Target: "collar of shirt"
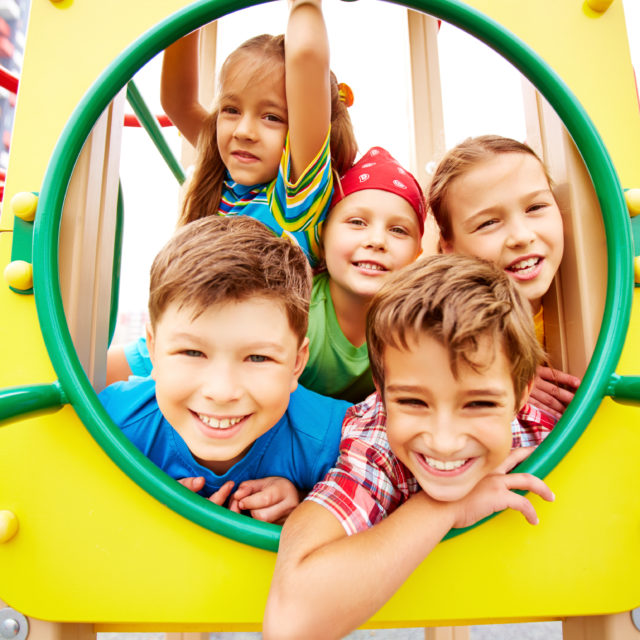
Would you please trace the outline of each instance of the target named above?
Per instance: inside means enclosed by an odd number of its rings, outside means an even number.
[[[251,193],[255,193],[259,192],[261,185],[243,185],[238,183],[233,180],[227,171],[224,183],[224,187],[233,193],[234,196],[238,199],[244,198],[247,194]]]

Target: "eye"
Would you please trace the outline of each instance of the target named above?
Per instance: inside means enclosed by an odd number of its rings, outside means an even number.
[[[180,352],[181,355],[184,355],[188,357],[197,358],[204,357],[204,355],[202,351],[191,349],[185,349]]]
[[[390,228],[390,232],[394,233],[394,234],[407,236],[409,235],[409,231],[405,228],[401,226],[394,226]]]
[[[253,355],[248,356],[247,360],[250,362],[255,363],[262,363],[267,362],[271,360],[268,356],[256,354],[251,354]]]
[[[397,398],[393,401],[397,404],[404,407],[415,408],[428,408],[427,402],[419,398],[411,397],[400,397],[402,398]]]
[[[350,218],[346,220],[346,223],[352,226],[357,227],[365,227],[366,223],[363,219],[359,218]]]
[[[234,115],[239,113],[239,111],[236,107],[229,105],[225,105],[220,108],[220,113],[222,113],[230,115]]]
[[[465,404],[465,408],[474,409],[481,409],[494,408],[498,406],[498,402],[491,400],[475,400]]]
[[[280,123],[284,122],[283,118],[275,114],[265,114],[264,119],[270,122]]]
[[[527,213],[540,211],[550,206],[550,204],[546,203],[537,203],[530,205],[526,210]]]
[[[475,231],[478,231],[490,228],[490,227],[495,225],[499,223],[499,220],[494,218],[495,219],[488,219],[483,221],[476,227]]]

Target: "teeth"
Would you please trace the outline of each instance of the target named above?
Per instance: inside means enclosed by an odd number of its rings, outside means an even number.
[[[244,416],[235,418],[224,418],[218,421],[216,418],[202,414],[198,414],[198,416],[202,422],[211,427],[215,429],[227,429],[233,426],[238,423],[242,420]]]
[[[539,262],[540,258],[534,257],[524,260],[520,261],[511,265],[508,269],[515,271],[528,269],[533,267]]]
[[[450,471],[459,468],[464,465],[467,461],[467,459],[452,461],[443,461],[425,456],[423,456],[428,465],[438,470]]]
[[[366,269],[380,271],[386,271],[387,269],[379,264],[366,262],[357,262],[355,263],[354,263],[356,267]]]

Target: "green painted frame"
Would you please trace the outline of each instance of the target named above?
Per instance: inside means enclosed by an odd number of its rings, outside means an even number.
[[[139,485],[158,500],[197,524],[235,540],[269,550],[277,550],[280,527],[233,513],[193,494],[163,473],[131,444],[111,420],[101,405],[82,368],[72,343],[63,310],[58,273],[58,244],[61,214],[66,193],[76,159],[94,123],[113,98],[142,65],[177,39],[206,23],[236,10],[263,3],[259,0],[200,0],[173,14],[148,31],[121,53],[98,78],[81,100],[64,129],[54,150],[41,188],[34,233],[34,287],[37,310],[48,352],[65,394],[90,433],[116,464]],[[519,469],[544,477],[555,467],[584,431],[607,391],[622,349],[629,321],[633,286],[631,231],[625,201],[613,164],[598,133],[586,112],[562,80],[531,48],[492,19],[457,0],[407,0],[397,4],[430,14],[461,28],[493,48],[529,78],[556,111],[574,140],[588,168],[602,211],[607,241],[608,263],[607,292],[602,326],[591,361],[573,401],[548,439]],[[448,537],[462,532],[454,529]]]

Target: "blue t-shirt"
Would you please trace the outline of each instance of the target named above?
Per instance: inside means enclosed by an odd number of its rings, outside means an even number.
[[[149,377],[111,384],[99,394],[99,398],[111,417],[131,442],[154,463],[174,479],[203,476],[206,484],[200,493],[207,498],[227,481],[234,480],[236,488],[242,481],[275,476],[287,478],[299,489],[311,489],[335,463],[338,457],[342,423],[350,403],[325,397],[299,386],[291,395],[289,405],[284,415],[274,426],[255,441],[246,455],[220,477],[196,461],[184,441],[163,416],[158,406],[155,394],[155,381]]]

